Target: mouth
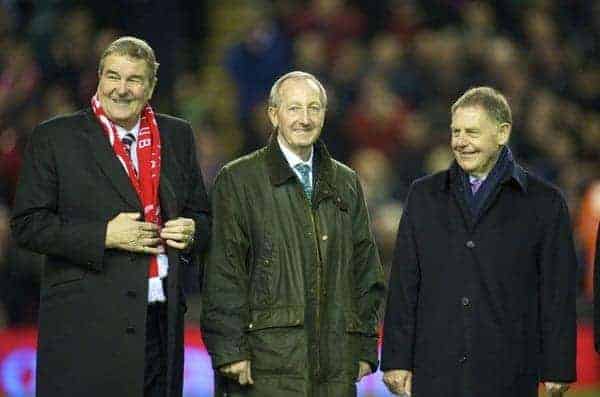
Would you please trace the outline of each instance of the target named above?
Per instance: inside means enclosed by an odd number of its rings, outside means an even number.
[[[129,105],[132,101],[132,99],[116,98],[110,98],[111,102],[118,105]]]

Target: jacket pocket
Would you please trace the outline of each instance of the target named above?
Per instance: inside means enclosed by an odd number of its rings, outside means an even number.
[[[251,352],[252,370],[262,375],[278,375],[303,376],[307,369],[307,350],[304,326],[304,308],[298,306],[251,311],[251,322],[246,326],[246,333]]]
[[[67,298],[78,293],[83,292],[83,281],[86,273],[84,269],[76,267],[66,267],[56,271],[53,271],[46,275],[46,282],[45,282],[41,292],[41,297],[44,299]]]

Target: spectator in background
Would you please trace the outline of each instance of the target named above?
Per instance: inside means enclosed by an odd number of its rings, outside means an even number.
[[[225,63],[227,70],[237,85],[239,106],[237,110],[243,127],[247,135],[246,147],[253,148],[260,146],[264,141],[261,137],[262,131],[253,131],[251,124],[251,116],[258,104],[264,103],[265,95],[274,79],[289,69],[291,58],[291,44],[285,35],[280,30],[273,19],[268,6],[260,0],[256,0],[249,4],[243,11],[245,15],[245,31],[242,39],[227,51]]]
[[[108,46],[99,62],[97,91],[91,101],[92,108],[54,118],[39,125],[30,139],[19,181],[11,224],[14,237],[21,246],[47,256],[44,267],[41,292],[36,390],[38,396],[131,396],[162,397],[182,394],[183,378],[183,321],[185,302],[181,284],[185,264],[197,264],[198,255],[209,239],[208,200],[197,162],[193,134],[188,122],[165,115],[155,114],[149,104],[157,79],[158,64],[152,49],[145,41],[131,37],[122,37]]]
[[[392,267],[384,328],[382,363],[385,383],[393,393],[411,393],[415,397],[443,396],[448,397],[472,396],[499,397],[508,396],[533,397],[538,395],[538,383],[542,381],[551,395],[563,393],[575,379],[576,328],[575,287],[577,265],[566,203],[558,190],[522,168],[515,162],[507,145],[511,132],[512,116],[506,99],[497,91],[488,87],[478,87],[468,91],[451,106],[451,145],[456,160],[448,170],[417,180],[411,187],[399,228]]]

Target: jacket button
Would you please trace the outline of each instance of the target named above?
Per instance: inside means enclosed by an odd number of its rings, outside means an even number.
[[[467,297],[463,297],[461,300],[462,304],[464,307],[468,307],[470,304],[470,299]]]
[[[471,249],[475,247],[476,245],[474,241],[470,240],[466,242],[466,247]]]
[[[253,325],[251,322],[248,326],[249,329],[253,329]]]
[[[136,331],[135,327],[133,326],[128,326],[126,329],[126,333],[130,334],[134,334]]]
[[[459,359],[459,363],[461,363],[461,364],[466,362],[468,358],[467,354],[465,354]]]
[[[328,235],[323,235],[322,238],[323,242],[324,241],[328,240]]]
[[[127,296],[133,298],[135,298],[137,296],[137,292],[133,290],[128,290],[126,293]]]

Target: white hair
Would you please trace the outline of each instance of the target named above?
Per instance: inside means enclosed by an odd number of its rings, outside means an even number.
[[[327,106],[327,95],[325,90],[323,86],[317,78],[313,75],[309,73],[300,71],[292,71],[280,77],[273,85],[270,91],[268,106],[274,108],[278,107],[280,103],[280,98],[279,91],[280,87],[286,80],[293,79],[304,79],[309,80],[315,83],[319,90],[321,104],[326,108]]]

